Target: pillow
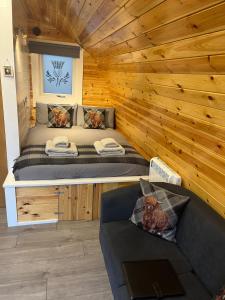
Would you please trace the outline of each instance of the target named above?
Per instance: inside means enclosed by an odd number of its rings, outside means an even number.
[[[223,287],[222,288],[214,298],[213,296],[213,300],[225,300],[225,286]]]
[[[189,197],[173,193],[165,189],[164,189],[142,179],[141,178],[140,183],[143,196],[138,199],[132,215],[130,219],[132,222],[141,228],[166,240],[176,242],[175,236],[176,234],[176,225],[183,210],[189,199]]]
[[[83,108],[94,109],[104,109],[105,111],[105,127],[108,128],[113,128],[115,127],[114,122],[114,112],[115,112],[114,108],[97,107],[93,106],[81,106],[79,105],[77,109],[77,125],[79,126],[83,126],[84,124],[84,113]]]
[[[48,127],[51,128],[71,128],[73,124],[73,119],[74,107],[72,106],[66,105],[68,106],[63,105],[53,104],[54,105],[48,104]]]
[[[37,123],[42,124],[47,124],[48,122],[48,111],[47,104],[43,103],[36,103],[36,117]]]
[[[103,109],[91,109],[83,108],[84,112],[84,123],[83,127],[87,129],[105,129],[105,110]]]
[[[48,124],[48,105],[47,103],[43,103],[37,102],[36,105],[36,119],[38,124]],[[73,105],[74,110],[73,117],[73,125],[76,125],[77,123],[76,116],[77,118],[77,104]],[[52,104],[55,105],[61,105],[61,102],[60,104],[54,103]],[[63,105],[67,106],[71,104],[63,104]],[[49,104],[50,106],[50,103]]]

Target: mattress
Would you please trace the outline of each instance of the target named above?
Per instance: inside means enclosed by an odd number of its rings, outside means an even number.
[[[130,146],[124,136],[114,129],[108,128],[104,130],[92,129],[85,129],[79,126],[75,126],[70,129],[60,128],[47,128],[46,125],[38,125],[31,129],[28,136],[25,144],[21,152],[21,156],[16,161],[14,167],[14,175],[16,180],[45,180],[60,179],[83,178],[111,177],[148,175],[149,169],[149,162],[139,155],[132,146]],[[60,135],[65,135],[69,138],[70,142],[74,142],[78,146],[79,156],[76,158],[49,158],[44,151],[46,141]],[[126,148],[126,153],[124,156],[116,157],[102,157],[96,153],[93,143],[96,141],[108,137],[112,137]]]

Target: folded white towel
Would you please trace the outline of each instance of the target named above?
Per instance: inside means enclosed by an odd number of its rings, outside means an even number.
[[[67,136],[58,136],[54,138],[53,137],[52,143],[54,147],[58,147],[67,148],[69,147],[69,141]]]
[[[70,147],[66,148],[59,147],[55,147],[52,140],[48,140],[46,144],[45,150],[46,154],[47,154],[52,157],[54,156],[57,157],[73,157],[78,156],[78,151],[76,145],[73,143],[70,144]]]
[[[98,154],[102,156],[120,156],[125,154],[125,150],[120,144],[119,146],[115,148],[116,147],[112,148],[106,148],[102,145],[101,141],[96,141],[94,144],[94,146]]]
[[[111,138],[105,138],[100,141],[102,143],[103,147],[108,148],[115,148],[120,146],[119,144],[115,139]]]

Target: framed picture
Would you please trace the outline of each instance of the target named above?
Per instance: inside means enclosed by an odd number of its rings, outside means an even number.
[[[14,77],[13,67],[11,66],[3,66],[4,76],[7,77]]]

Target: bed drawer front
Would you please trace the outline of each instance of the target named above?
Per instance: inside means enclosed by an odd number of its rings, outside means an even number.
[[[46,220],[57,219],[58,217],[58,198],[54,196],[49,196],[47,197],[40,198],[34,197],[25,197],[22,199],[17,199],[17,207],[18,221],[20,222],[33,221]]]
[[[47,220],[58,219],[58,209],[59,191],[57,187],[46,187],[48,188],[42,187],[44,188],[20,188],[16,189],[17,203],[17,212],[18,222],[25,222],[34,221]]]
[[[50,186],[48,187],[42,187],[22,188],[16,188],[16,196],[18,197],[22,197],[39,196],[48,196],[58,195],[59,193],[59,187],[55,186]]]
[[[104,192],[115,189],[120,187],[129,185],[134,183],[128,182],[130,183],[114,183],[92,184],[88,184],[68,186],[31,187],[27,188],[16,188],[17,210],[18,222],[23,222],[47,220],[87,220],[99,219],[100,213],[101,194]]]

